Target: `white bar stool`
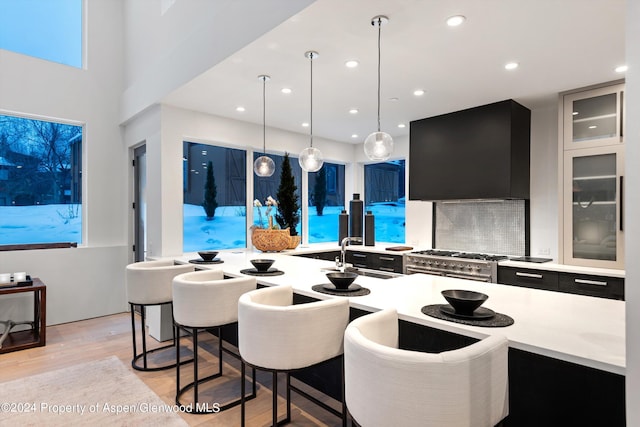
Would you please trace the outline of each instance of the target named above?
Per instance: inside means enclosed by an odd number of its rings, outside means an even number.
[[[150,367],[147,358],[148,354],[175,347],[176,338],[174,335],[172,344],[159,347],[151,350],[147,350],[145,327],[146,327],[146,306],[160,306],[172,303],[172,279],[179,274],[194,271],[194,264],[177,265],[171,260],[139,262],[127,265],[126,272],[127,295],[130,306],[133,343],[133,352],[132,367],[137,370],[144,371],[156,371],[175,367],[175,363],[166,364]],[[135,307],[140,307],[142,340],[142,352],[138,354],[135,321]],[[142,366],[138,363],[142,357]],[[187,360],[182,363],[188,363],[192,360]]]
[[[462,348],[435,354],[398,349],[398,317],[395,309],[388,309],[355,319],[345,330],[344,356],[345,362],[345,389],[347,408],[356,424],[368,427],[387,427],[392,425],[407,427],[433,427],[437,426],[458,427],[489,427],[500,423],[508,414],[508,341],[504,336],[494,335]]]
[[[175,329],[174,335],[178,337],[176,345],[178,350],[180,341],[180,330],[184,331],[191,335],[193,344],[193,372],[194,380],[182,388],[180,382],[180,352],[176,351],[176,404],[188,408],[190,413],[202,414],[218,412],[235,406],[241,403],[239,399],[220,405],[218,402],[211,402],[211,405],[201,405],[199,401],[199,384],[221,377],[223,372],[222,355],[223,351],[241,360],[240,355],[228,349],[223,347],[222,332],[221,327],[236,323],[238,319],[238,300],[242,294],[256,289],[257,283],[255,277],[247,277],[224,279],[224,274],[222,270],[204,270],[177,275],[173,280],[173,313]],[[200,379],[198,370],[199,366],[198,357],[198,332],[208,329],[217,329],[218,335],[218,372]],[[181,395],[193,388],[193,405],[185,404],[180,402]],[[256,397],[256,384],[255,369],[252,369],[252,394],[246,397],[247,400]],[[240,380],[243,385],[245,380],[244,372]]]
[[[346,409],[343,398],[342,411],[338,411],[310,396],[290,383],[290,372],[342,356],[343,348],[344,330],[349,321],[349,303],[347,298],[337,298],[309,303],[293,305],[293,289],[289,286],[274,286],[251,291],[241,296],[238,303],[238,318],[239,348],[243,361],[255,368],[272,372],[273,383],[272,414],[273,426],[288,422],[291,418],[291,389],[309,399],[342,419],[343,425],[346,425]],[[277,372],[286,372],[286,406],[287,414],[285,419],[278,423],[277,404]],[[241,425],[245,426],[245,402],[242,398]]]

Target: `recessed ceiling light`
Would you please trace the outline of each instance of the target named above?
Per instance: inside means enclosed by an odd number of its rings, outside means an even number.
[[[352,133],[351,138],[358,138],[358,134],[353,134]]]
[[[418,89],[413,92],[413,94],[416,96],[420,96],[424,95],[425,91],[421,89]]]
[[[466,17],[462,15],[455,15],[448,18],[447,18],[446,22],[448,26],[455,27],[461,25],[466,19]]]
[[[284,94],[289,94],[293,91],[289,88],[285,88],[287,87],[283,88],[282,87],[281,92]]]
[[[359,64],[360,63],[356,60],[349,60],[345,62],[345,66],[349,68],[356,68]]]
[[[354,108],[353,108],[349,110],[349,113],[352,114],[356,114],[360,111],[358,109]]]
[[[236,111],[239,112],[244,112],[245,110],[245,108],[241,106],[237,106],[239,107],[236,107]]]
[[[512,70],[518,68],[519,64],[516,62],[510,62],[506,64],[505,64],[504,68],[508,70]]]
[[[587,128],[591,129],[595,129],[598,127],[596,125],[592,125]]]
[[[309,123],[308,122],[304,122],[300,125],[302,125],[302,127],[309,127]]]
[[[579,112],[575,111],[571,113],[573,114],[571,115],[575,115],[574,116],[579,114]]]
[[[399,128],[404,128],[407,126],[403,123],[400,123],[396,126]]]
[[[621,65],[615,68],[615,72],[622,73],[626,72],[628,70],[628,66],[626,65]]]

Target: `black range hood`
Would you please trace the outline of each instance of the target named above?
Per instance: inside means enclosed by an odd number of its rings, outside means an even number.
[[[513,100],[506,100],[495,103],[410,122],[409,199],[430,201],[484,199],[529,199],[530,139],[530,110]]]

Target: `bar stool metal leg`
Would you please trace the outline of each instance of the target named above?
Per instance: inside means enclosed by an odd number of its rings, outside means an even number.
[[[174,323],[176,330],[176,337],[182,329],[192,336],[193,350],[193,375],[194,381],[182,387],[180,385],[180,371],[179,366],[176,371],[176,394],[175,403],[186,408],[188,413],[199,414],[216,413],[233,407],[255,398],[257,394],[257,390],[255,368],[252,368],[252,393],[246,396],[245,387],[246,373],[244,364],[239,356],[232,351],[224,347],[221,335],[221,328],[217,326],[218,334],[218,342],[219,346],[218,353],[218,372],[203,378],[199,378],[198,343],[198,332],[203,328],[189,328]],[[223,373],[222,358],[223,351],[237,358],[241,361],[241,398],[233,400],[215,408],[205,407],[203,410],[199,404],[199,385],[217,378],[221,377]],[[193,405],[184,404],[179,400],[183,394],[193,388]],[[179,360],[179,352],[176,356],[177,363]]]
[[[146,325],[146,312],[147,304],[140,304],[130,303],[132,326],[133,352],[133,358],[131,363],[133,368],[140,371],[157,371],[174,368],[177,364],[171,363],[164,365],[149,367],[148,358],[149,354],[169,349],[174,349],[179,352],[179,348],[176,344],[176,338],[175,333],[171,344],[164,345],[147,351],[146,333],[145,329]],[[141,329],[142,352],[138,354],[137,349],[137,338],[135,320],[135,306],[140,307]],[[190,359],[179,362],[182,364],[192,363],[193,359]],[[167,304],[172,305],[172,301],[167,303],[157,304],[148,304],[151,305],[161,306]],[[140,359],[142,359],[142,365],[140,365]]]

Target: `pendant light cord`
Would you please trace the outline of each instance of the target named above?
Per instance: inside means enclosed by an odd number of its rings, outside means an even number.
[[[263,83],[263,155],[266,155],[266,77],[262,77]]]
[[[381,75],[381,34],[382,18],[378,17],[378,64],[377,71],[378,75],[377,94],[377,103],[378,101],[377,110],[377,129],[379,133],[381,128],[380,123],[380,104],[381,94],[380,96],[381,91],[380,87]]]
[[[314,54],[312,53],[311,52],[309,56],[310,60],[310,147],[313,147],[313,60]]]

